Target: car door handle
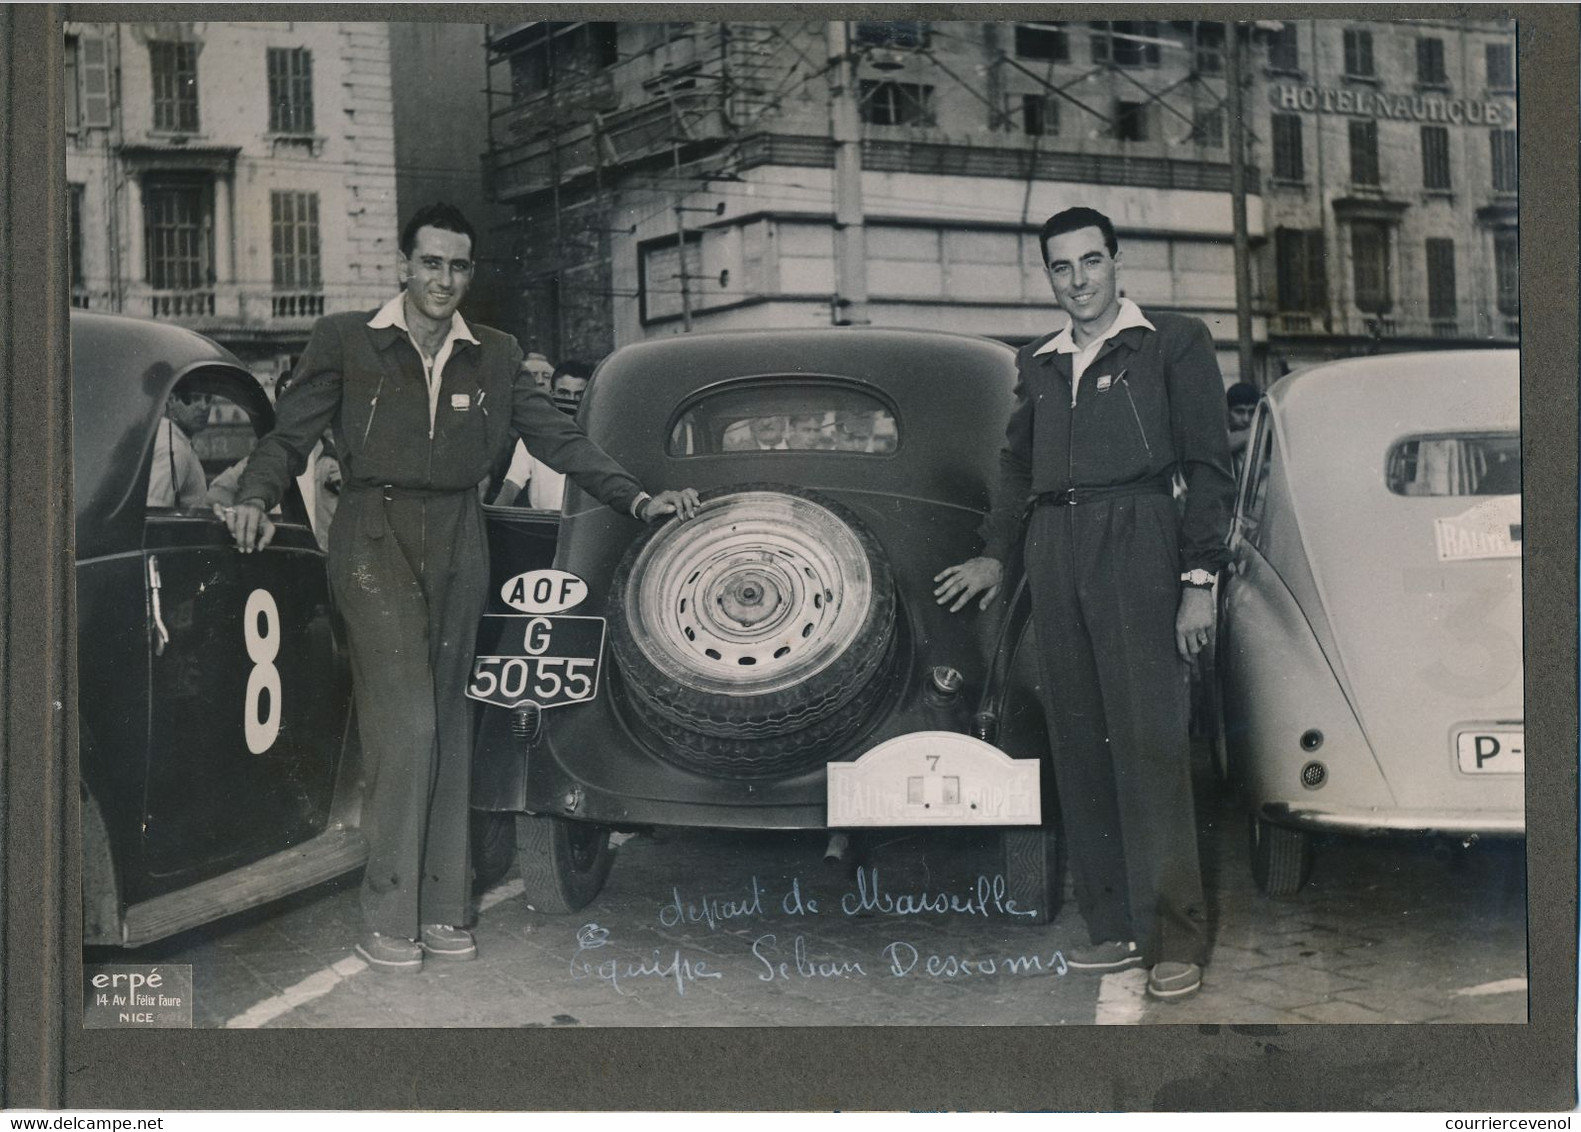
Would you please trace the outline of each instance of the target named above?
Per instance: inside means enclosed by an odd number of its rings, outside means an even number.
[[[170,635],[162,619],[161,596],[161,580],[156,556],[150,555],[148,561],[148,569],[153,625],[155,632],[155,644],[154,651],[156,656],[161,656],[170,639]]]

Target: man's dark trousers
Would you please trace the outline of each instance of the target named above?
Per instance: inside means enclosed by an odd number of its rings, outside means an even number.
[[[471,670],[477,626],[487,600],[487,540],[476,491],[431,492],[360,488],[344,494],[331,533],[329,568],[332,588],[347,628],[367,787],[362,824],[370,849],[360,898],[369,928],[388,935],[415,939],[422,924],[464,925],[470,917],[469,805],[472,704],[462,694]]]
[[[1094,941],[1136,939],[1148,965],[1163,961],[1205,963],[1203,904],[1190,773],[1188,668],[1176,651],[1174,629],[1180,596],[1178,511],[1170,495],[1160,492],[1033,508],[1026,538],[1026,562],[1056,780],[1078,902]]]

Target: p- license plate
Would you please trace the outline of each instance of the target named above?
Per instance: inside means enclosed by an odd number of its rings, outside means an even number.
[[[1462,772],[1476,774],[1499,773],[1524,774],[1524,729],[1490,727],[1482,730],[1461,730],[1456,733],[1456,748],[1459,768]]]
[[[603,618],[589,617],[486,614],[480,623],[474,666],[466,692],[467,697],[506,708],[517,708],[533,702],[543,708],[593,700],[597,693],[606,622]]]

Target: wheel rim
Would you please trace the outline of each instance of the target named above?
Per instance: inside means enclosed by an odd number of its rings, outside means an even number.
[[[759,696],[794,686],[830,666],[859,634],[872,599],[871,569],[862,544],[850,527],[831,511],[808,499],[752,490],[705,502],[693,521],[668,526],[643,549],[631,572],[641,582],[627,591],[625,614],[635,643],[654,667],[676,682],[702,692],[739,697]]]

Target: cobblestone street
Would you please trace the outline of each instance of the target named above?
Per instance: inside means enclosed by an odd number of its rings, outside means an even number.
[[[350,949],[360,929],[356,885],[351,877],[269,908],[129,954],[91,954],[90,961],[191,963],[199,1027],[966,1025],[1524,1022],[1527,1009],[1523,844],[1503,842],[1452,852],[1420,841],[1320,843],[1314,880],[1298,899],[1274,901],[1256,892],[1246,862],[1244,818],[1201,781],[1202,856],[1214,942],[1202,992],[1178,1003],[1148,1000],[1140,969],[1101,976],[1065,970],[1063,954],[1087,940],[1073,901],[1047,927],[1018,923],[994,899],[998,857],[994,835],[964,831],[875,834],[860,879],[824,866],[821,838],[804,834],[674,832],[625,840],[606,889],[593,904],[574,916],[547,916],[527,908],[514,878],[485,895],[477,932],[479,960],[463,965],[430,961],[418,976],[371,973]],[[955,911],[917,910],[906,898],[936,907],[942,897]]]

